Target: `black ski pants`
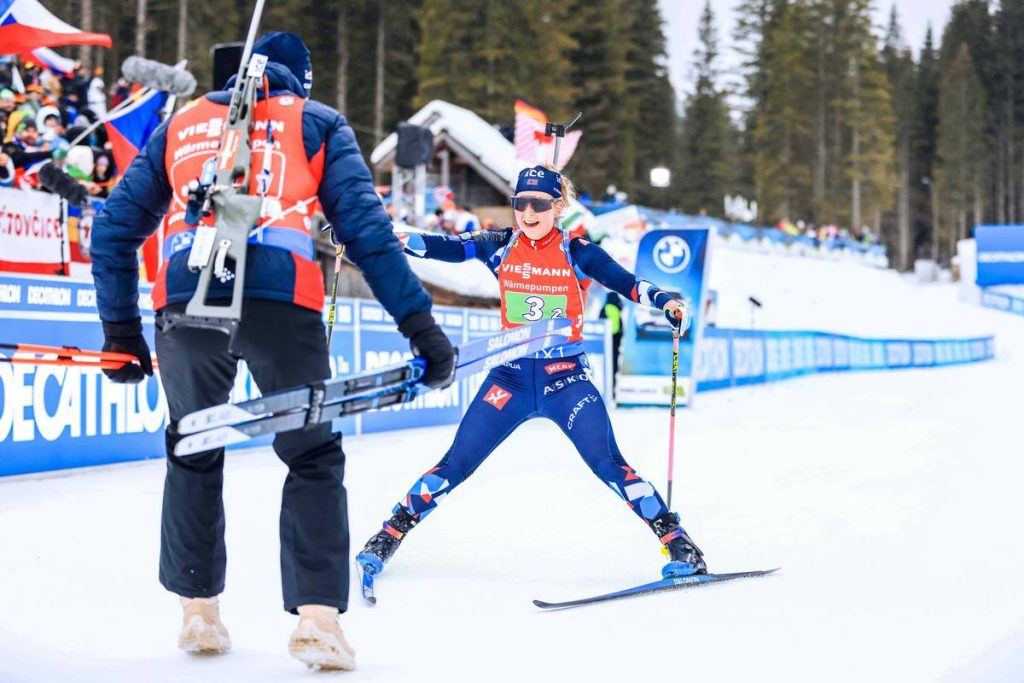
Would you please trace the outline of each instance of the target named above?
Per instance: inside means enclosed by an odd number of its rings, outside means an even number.
[[[228,401],[239,357],[245,360],[260,390],[266,393],[330,377],[324,325],[318,312],[285,302],[247,298],[232,352],[228,351],[228,336],[218,331],[180,327],[164,332],[164,317],[158,313],[156,343],[160,372],[171,417],[166,435],[167,461],[161,529],[160,582],[169,590],[184,597],[212,597],[224,591],[226,563],[224,504],[222,498],[224,448],[180,458],[173,455],[173,448],[180,439],[176,429],[179,420],[190,412]],[[332,433],[330,423],[315,428],[277,434],[273,449],[289,469],[283,489],[280,517],[281,570],[285,610],[295,613],[297,606],[316,603],[347,610],[349,537],[341,435]],[[185,303],[168,305],[161,312],[184,312]],[[272,499],[268,492],[252,492],[252,502]]]

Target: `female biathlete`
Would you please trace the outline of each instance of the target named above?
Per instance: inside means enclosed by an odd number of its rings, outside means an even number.
[[[441,498],[458,486],[524,421],[543,416],[557,423],[595,474],[619,494],[665,545],[670,560],[661,571],[666,578],[707,572],[701,552],[680,525],[678,514],[669,511],[654,486],[637,474],[624,459],[616,443],[606,408],[598,391],[590,380],[588,359],[582,351],[583,312],[587,289],[591,278],[632,301],[663,310],[673,326],[689,325],[689,316],[683,302],[621,268],[603,249],[554,225],[572,197],[572,183],[550,168],[538,166],[521,171],[511,202],[518,228],[464,234],[459,236],[410,234],[399,235],[407,253],[417,257],[458,263],[473,258],[481,260],[496,274],[499,284],[503,330],[545,318],[568,317],[573,321],[571,335],[563,344],[491,370],[465,414],[451,447],[438,464],[416,481],[378,533],[371,538],[356,559],[366,573],[377,575],[391,558],[408,532],[433,510]]]

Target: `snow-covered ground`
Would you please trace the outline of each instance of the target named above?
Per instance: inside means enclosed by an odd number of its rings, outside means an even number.
[[[783,567],[773,577],[551,613],[535,610],[530,599],[560,600],[613,590],[655,578],[663,559],[653,535],[589,472],[554,425],[536,421],[521,428],[408,539],[378,584],[378,607],[364,606],[356,588],[343,624],[357,652],[359,671],[335,676],[346,681],[949,681],[1023,681],[1024,677],[1024,555],[1016,545],[1023,513],[1019,386],[1024,377],[1024,319],[959,303],[953,285],[914,287],[894,273],[845,264],[719,250],[710,277],[720,293],[719,325],[746,327],[748,294],[764,301],[759,327],[813,329],[881,336],[998,336],[995,362],[943,369],[819,376],[699,396],[696,407],[680,414],[674,503],[714,571]],[[44,477],[0,481],[0,681],[294,681],[317,676],[289,658],[285,647],[294,619],[280,610],[277,515],[284,469],[268,450],[231,454],[226,475],[229,563],[223,610],[236,650],[221,658],[193,659],[175,650],[179,605],[156,581],[162,462],[122,465]],[[375,532],[397,498],[448,446],[454,428],[443,427],[346,439],[353,547]],[[665,410],[618,410],[612,415],[619,442],[632,466],[662,485],[668,429]]]

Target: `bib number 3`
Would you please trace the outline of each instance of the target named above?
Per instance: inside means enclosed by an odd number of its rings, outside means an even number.
[[[537,296],[527,296],[523,301],[529,310],[523,313],[523,319],[530,322],[538,321],[546,317],[554,318],[564,317],[565,314],[563,309],[556,307],[551,308],[550,315],[545,317],[544,306],[548,303],[543,297]]]

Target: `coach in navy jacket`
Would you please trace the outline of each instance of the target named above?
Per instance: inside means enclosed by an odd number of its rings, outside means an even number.
[[[226,558],[222,493],[224,453],[222,448],[184,458],[174,457],[178,421],[188,413],[228,400],[239,358],[244,359],[263,393],[316,382],[331,376],[323,322],[323,275],[313,260],[309,221],[292,215],[285,221],[277,211],[249,237],[242,319],[230,348],[227,336],[214,330],[166,326],[167,314],[183,312],[199,280],[187,267],[191,239],[180,216],[183,186],[204,158],[214,155],[215,136],[194,134],[226,118],[230,92],[221,90],[187,105],[157,130],[127,170],[94,223],[92,238],[93,271],[106,349],[134,354],[140,362],[104,372],[115,382],[139,382],[152,371],[149,348],[142,335],[138,296],[137,250],[166,216],[169,238],[155,293],[157,353],[170,416],[167,434],[168,454],[161,529],[160,583],[181,597],[185,619],[178,646],[192,652],[222,652],[230,648],[230,638],[219,617],[218,596],[224,589]],[[427,361],[424,380],[430,387],[450,384],[454,366],[454,349],[430,315],[431,300],[411,271],[379,198],[350,127],[338,112],[308,98],[312,72],[307,48],[295,34],[269,33],[258,39],[253,52],[266,55],[269,97],[254,109],[268,123],[281,123],[273,147],[287,162],[276,159],[281,201],[297,206],[315,193],[349,258],[360,267],[375,295],[393,317],[416,353]],[[301,616],[289,649],[297,658],[327,668],[352,668],[354,658],[336,621],[347,606],[349,578],[347,509],[341,439],[327,423],[276,435],[273,448],[290,469],[283,490],[280,529],[284,608]],[[212,280],[210,295],[230,297],[232,282]]]

